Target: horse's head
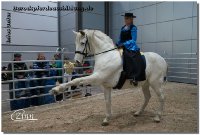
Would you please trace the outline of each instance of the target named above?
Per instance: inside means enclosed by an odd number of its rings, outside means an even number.
[[[90,48],[87,35],[84,31],[80,31],[78,32],[72,31],[74,32],[76,36],[75,43],[76,47],[75,56],[74,58],[75,62],[79,63],[79,64],[83,63],[83,59],[88,55],[88,51],[90,51]]]

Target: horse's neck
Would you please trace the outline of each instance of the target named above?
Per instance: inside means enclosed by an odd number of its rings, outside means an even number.
[[[91,38],[92,52],[93,54],[97,54],[103,52],[114,48],[115,47],[112,41],[110,40],[108,39],[110,38],[103,37],[99,38],[99,36],[101,36],[101,35],[96,36],[95,37],[95,33]],[[103,36],[104,36],[106,35],[102,35]]]
[[[102,54],[96,55],[94,57],[95,63],[94,67],[94,71],[93,73],[97,72],[102,73],[101,75],[105,74],[107,75],[113,72],[116,72],[117,69],[121,69],[121,57],[119,53],[115,50],[108,52],[102,53],[102,52],[110,50],[116,47],[114,45],[112,40],[108,37],[100,32],[97,32],[95,36],[95,34],[89,39],[91,39],[89,44],[91,44],[91,50],[93,50],[92,54],[96,54],[100,53]],[[111,68],[109,68],[113,66],[114,66],[114,70]],[[106,67],[108,69],[105,71]],[[116,59],[119,59],[117,62]],[[104,37],[105,36],[107,37]]]

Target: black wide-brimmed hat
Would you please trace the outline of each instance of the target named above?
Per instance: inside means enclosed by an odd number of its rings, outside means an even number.
[[[125,15],[121,15],[121,16],[128,17],[136,18],[135,14],[134,16],[133,13],[125,13]]]

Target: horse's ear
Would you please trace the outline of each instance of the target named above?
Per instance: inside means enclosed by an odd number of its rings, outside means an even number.
[[[78,31],[80,32],[82,36],[85,36],[85,32],[81,30]]]
[[[72,30],[74,34],[78,35],[77,34],[79,33],[77,32],[73,30]]]

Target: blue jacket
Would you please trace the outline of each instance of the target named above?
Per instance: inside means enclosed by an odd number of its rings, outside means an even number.
[[[137,38],[137,27],[136,26],[132,27],[131,32],[131,37],[133,38],[124,42],[122,42],[121,38],[121,34],[123,31],[127,31],[131,28],[130,27],[129,25],[127,30],[125,26],[124,25],[121,29],[119,40],[116,44],[117,46],[121,46],[123,43],[123,45],[126,49],[135,51],[139,51],[141,49],[137,46],[136,42]]]

